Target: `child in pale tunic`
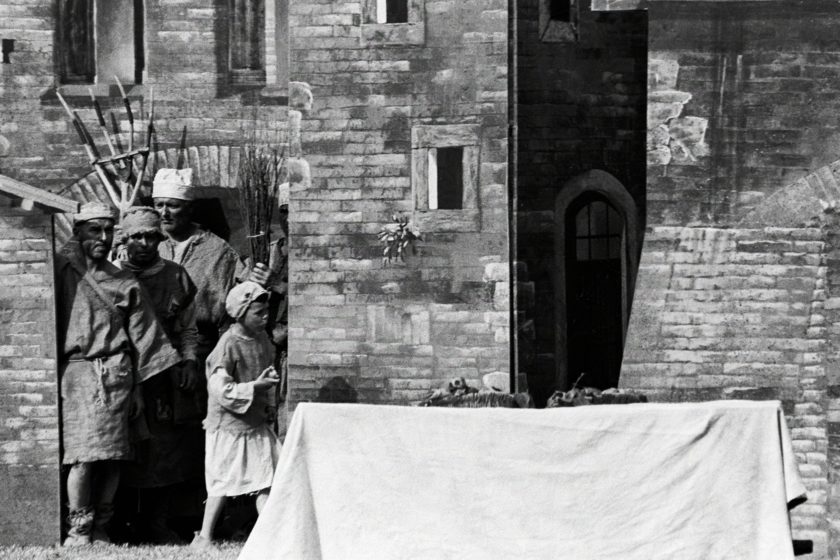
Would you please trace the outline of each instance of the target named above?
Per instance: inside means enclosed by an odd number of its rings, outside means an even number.
[[[273,367],[274,347],[266,332],[269,293],[258,284],[248,281],[235,286],[226,297],[226,312],[237,321],[222,336],[207,360],[206,374],[208,381],[208,412],[204,424],[206,432],[205,475],[208,495],[201,532],[196,534],[193,544],[197,549],[211,546],[212,532],[227,497],[256,493],[257,511],[261,511],[269,492],[279,453],[279,442],[270,425],[276,413],[275,387],[279,380]]]

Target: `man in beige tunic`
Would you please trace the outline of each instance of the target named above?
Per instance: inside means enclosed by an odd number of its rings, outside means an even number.
[[[197,290],[194,301],[198,334],[197,356],[200,366],[214,347],[220,336],[230,324],[224,304],[227,293],[236,285],[237,280],[247,277],[247,271],[244,261],[227,242],[193,221],[193,205],[197,197],[197,189],[192,184],[192,169],[159,169],[154,179],[152,196],[155,208],[161,216],[162,229],[166,237],[159,245],[158,250],[161,257],[174,262],[186,269]],[[204,377],[203,372],[197,376],[201,381]]]
[[[76,546],[109,539],[103,529],[113,513],[113,499],[119,480],[119,461],[133,457],[129,432],[130,417],[138,413],[142,405],[138,387],[140,383],[177,364],[181,359],[155,318],[153,308],[144,300],[141,287],[130,272],[120,270],[106,260],[113,241],[115,217],[110,206],[89,202],[74,217],[74,236],[55,258],[62,418],[62,463],[69,466],[67,489],[69,508],[69,528],[65,546]]]

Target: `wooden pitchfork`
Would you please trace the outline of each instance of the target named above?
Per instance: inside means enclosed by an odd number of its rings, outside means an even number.
[[[76,110],[71,108],[56,87],[56,94],[72,123],[91,164],[113,204],[120,212],[120,221],[136,200],[143,181],[150,153],[150,148],[154,131],[154,90],[150,87],[150,104],[146,134],[141,134],[146,144],[134,149],[135,123],[130,101],[119,79],[115,76],[129,124],[128,150],[123,152],[119,139],[120,130],[115,128],[113,135],[109,131],[101,107],[92,90],[89,90],[93,106],[95,110],[99,127],[104,137],[110,155],[102,157],[90,133]],[[110,113],[111,120],[115,123],[114,114]]]

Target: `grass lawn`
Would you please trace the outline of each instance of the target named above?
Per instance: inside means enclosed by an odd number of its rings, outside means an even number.
[[[4,560],[204,560],[235,560],[242,547],[242,543],[222,543],[215,552],[194,552],[187,546],[132,546],[100,545],[76,548],[46,547],[24,547],[18,546],[0,547],[0,557]]]

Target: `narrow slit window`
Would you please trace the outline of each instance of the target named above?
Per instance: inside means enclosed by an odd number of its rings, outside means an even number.
[[[62,41],[62,47],[59,52],[61,57],[61,83],[92,83],[96,74],[94,52],[94,11],[93,0],[64,0],[60,4],[61,8],[59,30]]]
[[[265,83],[265,0],[231,0],[230,33],[230,64],[232,83],[244,85]]]
[[[14,52],[14,39],[2,39],[2,63],[7,64],[11,63],[10,56],[12,52]]]
[[[436,209],[463,209],[463,147],[448,147],[446,148],[437,148],[436,153],[435,171],[436,179]],[[431,188],[430,190],[430,208],[431,206]],[[430,175],[432,170],[430,165]]]
[[[408,23],[408,0],[377,0],[377,8],[376,12],[377,18],[377,23]]]
[[[550,16],[550,20],[570,21],[571,17],[571,0],[549,0]]]

